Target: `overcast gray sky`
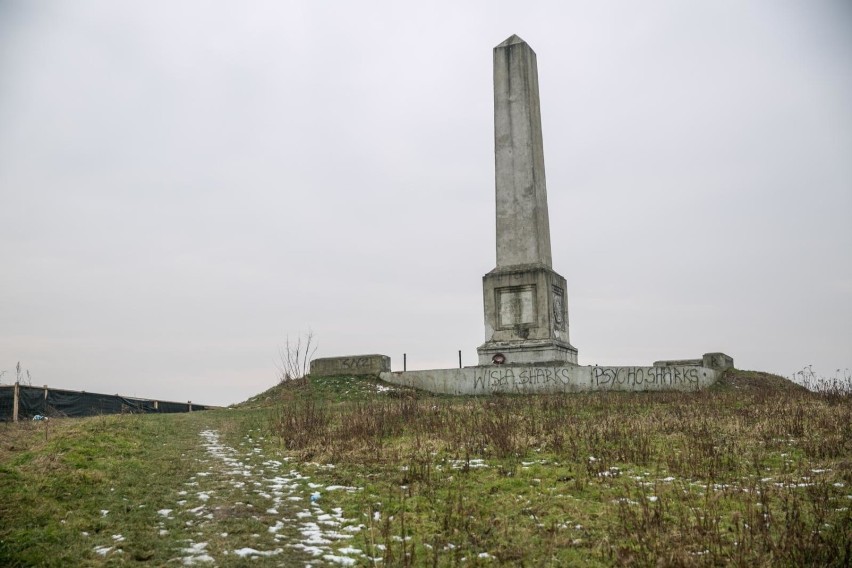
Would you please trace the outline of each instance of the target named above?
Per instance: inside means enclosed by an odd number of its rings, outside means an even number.
[[[739,367],[789,375],[809,364],[824,375],[852,366],[852,5],[846,1],[558,2],[85,1],[55,2],[0,0],[0,367],[8,384],[19,360],[37,385],[217,404],[241,401],[276,383],[275,359],[283,340],[313,329],[320,357],[375,352],[390,355],[397,370],[408,352],[409,368],[453,367],[461,348],[465,364],[475,364],[475,348],[484,341],[481,277],[495,266],[492,95],[492,48],[515,32],[537,51],[554,268],[567,278],[572,340],[582,364],[649,364],[656,359],[696,357],[709,350],[730,353]]]

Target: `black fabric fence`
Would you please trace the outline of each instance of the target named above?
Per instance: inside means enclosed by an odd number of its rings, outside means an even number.
[[[30,419],[37,415],[49,417],[78,417],[107,414],[130,413],[175,413],[208,410],[210,406],[197,404],[134,398],[105,394],[27,386],[4,385],[0,387],[0,420],[15,420],[15,400],[17,388],[17,419]]]
[[[8,387],[0,386],[0,420],[10,420],[13,414],[14,398],[14,387]]]

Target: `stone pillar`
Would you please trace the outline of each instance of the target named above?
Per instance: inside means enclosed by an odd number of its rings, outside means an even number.
[[[486,342],[478,348],[480,366],[493,364],[496,356],[507,363],[577,362],[577,351],[569,342],[566,280],[552,269],[552,261],[544,164],[536,54],[519,36],[513,35],[494,49],[494,90],[496,239],[497,267],[483,277]]]
[[[496,211],[496,246],[498,267],[532,264],[552,265],[538,82],[536,54],[518,35],[513,35],[494,49],[493,55]]]

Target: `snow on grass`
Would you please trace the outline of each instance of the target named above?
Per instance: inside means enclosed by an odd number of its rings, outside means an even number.
[[[468,460],[450,460],[450,464],[453,469],[462,469],[466,467],[473,469],[474,468],[489,468],[488,464],[485,463],[483,459],[472,459]]]
[[[215,562],[215,559],[206,553],[207,542],[192,543],[191,540],[189,546],[180,550],[186,555],[182,560],[183,565],[207,564]]]
[[[323,554],[323,559],[331,562],[345,566],[353,566],[356,564],[356,560],[350,557],[346,556],[339,556],[331,554]]]
[[[279,548],[274,550],[268,551],[262,551],[247,547],[235,550],[232,553],[242,558],[251,557],[268,557],[275,556],[281,553],[283,550]]]
[[[290,465],[286,474],[281,470],[291,458],[269,459],[263,455],[264,450],[256,446],[249,434],[239,445],[239,450],[223,444],[217,431],[207,430],[200,434],[207,453],[213,459],[208,471],[199,472],[188,484],[197,487],[195,494],[204,503],[215,492],[197,483],[206,479],[229,487],[229,495],[245,492],[247,501],[253,501],[258,511],[265,511],[265,515],[286,516],[271,521],[265,534],[280,543],[335,564],[353,565],[357,562],[348,555],[364,556],[359,549],[349,546],[338,547],[366,527],[343,517],[342,509],[334,508],[329,514],[316,502],[323,498],[319,490],[355,492],[362,488],[339,485],[323,486]],[[265,550],[258,544],[264,541],[259,534],[252,534],[253,544],[247,547],[243,541],[226,554],[249,559],[279,555],[283,549]],[[311,502],[310,509],[304,509],[291,513],[285,502]],[[186,552],[184,563],[202,562],[202,551]],[[208,511],[202,505],[184,512],[197,517]],[[290,532],[282,532],[289,520],[297,533],[294,543]],[[334,464],[313,464],[316,468],[331,469]],[[239,503],[249,509],[255,508],[251,503]],[[201,527],[208,522],[201,520],[195,526]],[[267,501],[266,505],[259,504],[257,498]],[[224,467],[212,467],[217,461]],[[213,520],[213,514],[208,514],[206,518]],[[256,520],[261,520],[260,516],[251,516]],[[229,537],[234,540],[240,536]]]

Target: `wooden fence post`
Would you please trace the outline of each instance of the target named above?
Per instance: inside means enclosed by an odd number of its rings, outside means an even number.
[[[19,382],[16,381],[14,385],[13,394],[13,422],[18,422],[19,418]]]
[[[192,402],[190,401],[188,401],[188,412],[192,412]]]

